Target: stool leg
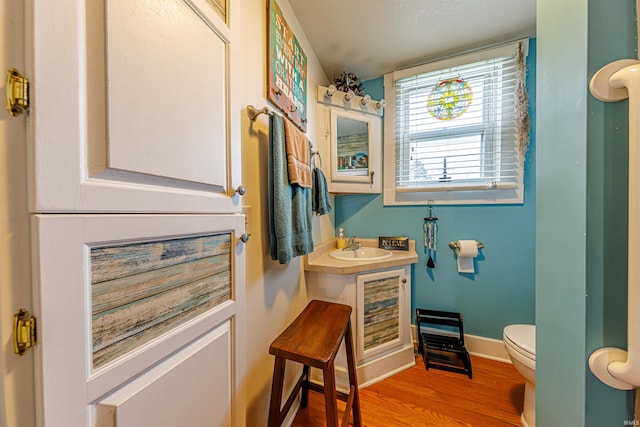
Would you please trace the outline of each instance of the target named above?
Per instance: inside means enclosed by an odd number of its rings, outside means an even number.
[[[268,421],[268,427],[280,427],[280,419],[281,401],[283,388],[285,365],[285,359],[277,356],[275,359],[271,393],[269,414]]]
[[[324,394],[326,418],[326,423],[327,427],[338,427],[338,421],[337,398],[334,365],[333,360],[328,367],[323,370]]]
[[[356,364],[354,356],[354,350],[350,320],[347,325],[347,328],[345,336],[345,342],[349,380],[350,386],[354,386],[354,394],[352,412],[354,424],[355,427],[362,427],[362,420],[360,406],[359,391],[357,377]]]
[[[309,386],[310,374],[310,369],[308,365],[304,365],[303,370],[303,377],[304,379],[302,385],[301,401],[300,406],[305,409],[308,405]]]

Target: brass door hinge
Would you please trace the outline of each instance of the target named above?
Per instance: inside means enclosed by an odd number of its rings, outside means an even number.
[[[29,81],[19,73],[17,69],[13,68],[8,70],[7,69],[6,90],[6,110],[13,116],[17,116],[21,114],[29,108]]]
[[[36,319],[29,314],[29,312],[24,309],[20,309],[14,316],[14,350],[15,354],[22,356],[27,350],[35,345],[37,341],[36,330]]]

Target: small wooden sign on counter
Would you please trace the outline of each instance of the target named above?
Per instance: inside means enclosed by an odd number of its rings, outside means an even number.
[[[408,237],[379,237],[379,248],[390,250],[400,250],[409,251],[409,241]]]

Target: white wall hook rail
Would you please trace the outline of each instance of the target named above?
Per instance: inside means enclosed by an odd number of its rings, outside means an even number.
[[[629,390],[640,386],[640,224],[637,219],[640,214],[640,61],[631,59],[623,59],[611,63],[605,66],[594,75],[590,83],[590,90],[593,96],[602,101],[613,102],[629,98],[629,153],[628,236],[628,330],[627,350],[610,347],[599,348],[589,356],[589,366],[593,374],[604,383],[616,389]]]

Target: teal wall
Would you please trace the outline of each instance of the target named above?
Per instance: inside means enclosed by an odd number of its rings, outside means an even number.
[[[476,205],[468,206],[434,205],[433,214],[438,217],[438,248],[434,270],[426,267],[428,257],[423,246],[423,220],[428,211],[426,206],[383,206],[382,195],[336,195],[335,200],[336,228],[344,227],[346,234],[362,237],[393,236],[406,236],[416,240],[419,262],[412,267],[412,313],[416,307],[461,312],[464,317],[465,333],[502,340],[502,330],[506,325],[514,323],[534,323],[535,295],[535,208],[536,202],[535,159],[536,144],[534,111],[530,108],[532,122],[531,143],[525,164],[525,202],[521,205]],[[457,261],[447,242],[473,238],[485,245],[475,263],[476,275],[457,273]],[[532,38],[527,61],[527,85],[529,93],[529,105],[534,107],[536,92],[536,41]],[[376,99],[384,98],[382,78],[364,82],[366,92]]]
[[[587,104],[587,248],[586,266],[587,278],[586,355],[603,346],[626,348],[627,256],[628,128],[628,101],[613,103],[604,103],[588,95]],[[606,0],[588,1],[588,49],[587,74],[589,78],[603,66],[618,59],[637,57],[636,46],[635,5],[633,0],[617,2],[615,8]],[[633,412],[633,393],[613,389],[600,382],[587,368],[586,385],[586,417],[588,426],[619,425],[630,419]]]
[[[588,118],[587,125],[587,331],[586,339],[587,356],[596,349],[609,346],[626,348],[627,282],[627,235],[628,149],[628,101],[612,103],[602,103],[589,95],[587,103]],[[636,34],[634,1],[620,2],[616,8],[606,1],[589,1],[589,48],[587,65],[589,78],[610,61],[625,58],[636,58]],[[605,385],[587,370],[586,396],[587,422],[588,426],[614,425],[630,418],[633,411],[633,393],[615,390]],[[613,25],[616,29],[615,33],[611,31]]]
[[[536,108],[538,124],[537,165],[536,311],[537,329],[537,423],[544,426],[582,425],[587,426],[622,426],[633,417],[633,393],[619,391],[604,385],[590,373],[587,362],[589,354],[597,348],[608,345],[624,346],[626,334],[626,238],[627,144],[628,112],[626,102],[613,104],[597,101],[588,93],[588,81],[599,68],[613,60],[635,57],[635,13],[633,1],[585,0],[558,1],[537,0],[538,77],[538,100]]]
[[[585,425],[585,399],[586,263],[586,203],[587,171],[586,158],[587,82],[586,69],[587,47],[587,15],[586,0],[556,1],[545,0],[537,2],[538,48],[538,102],[536,107],[538,123],[537,180],[537,252],[536,314],[537,326],[536,359],[537,423],[544,426]]]

